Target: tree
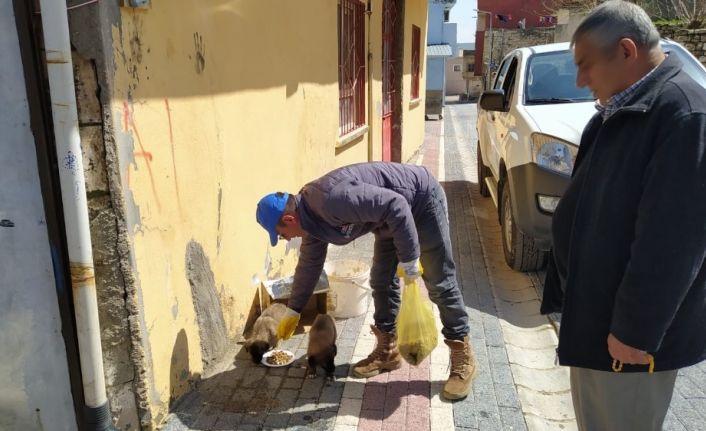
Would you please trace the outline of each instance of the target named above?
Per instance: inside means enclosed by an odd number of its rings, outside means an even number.
[[[544,0],[544,7],[549,11],[555,15],[559,10],[564,9],[574,12],[586,12],[592,9],[600,3],[600,1],[594,0]]]
[[[692,28],[697,28],[701,26],[706,18],[706,1],[702,0],[637,0],[635,2],[645,9],[653,19],[672,20],[682,21]]]
[[[653,20],[676,20],[685,23],[691,28],[698,28],[706,23],[706,0],[630,0],[634,3],[637,4],[643,8]],[[545,6],[550,10],[555,12],[561,9],[567,9],[571,11],[586,12],[592,9],[599,4],[606,0],[546,0]]]

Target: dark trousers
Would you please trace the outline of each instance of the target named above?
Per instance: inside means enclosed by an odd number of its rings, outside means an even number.
[[[678,370],[658,372],[651,374],[645,372],[627,373],[618,373],[571,367],[570,374],[572,398],[579,431],[661,431],[670,404]]]
[[[427,205],[415,215],[415,223],[419,238],[421,256],[420,261],[423,268],[422,278],[428,290],[431,301],[438,306],[443,327],[442,333],[446,339],[461,340],[469,333],[468,318],[461,291],[456,278],[456,271],[453,259],[449,230],[447,203],[445,193],[439,184],[435,183],[431,186],[427,196]],[[393,240],[376,236],[370,282],[372,288],[375,308],[374,318],[376,327],[386,332],[395,332],[395,319],[399,311],[401,299],[400,283],[395,273],[399,262]]]

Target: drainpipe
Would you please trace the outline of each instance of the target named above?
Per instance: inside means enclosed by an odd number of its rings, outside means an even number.
[[[443,118],[443,108],[445,107],[446,87],[446,78],[447,58],[443,56],[443,64],[442,83],[442,95],[441,106],[442,110],[440,119],[442,116]]]
[[[85,423],[79,428],[94,431],[114,431],[106,393],[96,291],[82,154],[80,139],[66,4],[64,1],[40,0],[41,13],[57,156],[70,269],[73,300],[85,404]]]
[[[372,79],[373,55],[371,47],[372,9],[372,0],[368,0],[367,4],[366,13],[368,20],[368,26],[367,37],[368,41],[367,66],[367,74],[368,112],[368,160],[369,162],[373,161],[373,145],[374,141],[373,128],[373,101],[372,96],[373,92],[372,90],[373,86]]]

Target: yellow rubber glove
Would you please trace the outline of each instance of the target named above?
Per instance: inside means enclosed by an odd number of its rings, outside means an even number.
[[[399,264],[397,274],[398,272],[398,276],[403,278],[406,286],[416,281],[422,274],[422,268],[418,258],[408,262],[404,262]]]
[[[300,313],[297,312],[289,308],[288,307],[285,315],[278,324],[277,330],[277,334],[280,339],[287,340],[292,336],[296,329],[298,325],[300,318]]]

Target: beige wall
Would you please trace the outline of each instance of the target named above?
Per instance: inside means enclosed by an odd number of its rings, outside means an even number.
[[[588,13],[585,11],[573,11],[566,9],[560,9],[557,13],[558,22],[555,31],[554,42],[570,42],[573,34],[578,26]]]
[[[464,78],[464,68],[465,66],[463,57],[453,57],[446,60],[446,96],[465,94],[466,92],[466,81]],[[460,71],[454,71],[454,66],[458,67]]]
[[[402,107],[403,111],[402,122],[402,139],[401,158],[402,162],[408,162],[423,144],[424,134],[424,120],[426,69],[426,54],[425,49],[427,37],[427,2],[423,0],[404,0],[405,4],[404,35],[404,46],[402,96]],[[413,102],[411,98],[412,36],[412,24],[420,27],[420,76],[419,99]],[[373,3],[382,4],[381,0]]]
[[[131,240],[131,261],[136,274],[141,307],[139,317],[149,369],[149,402],[155,423],[165,415],[170,398],[183,394],[189,382],[175,381],[172,363],[184,364],[178,372],[194,376],[203,372],[199,333],[185,261],[187,244],[192,240],[203,248],[215,282],[213,288],[219,299],[228,337],[233,340],[241,333],[255,296],[258,280],[292,272],[297,252],[287,252],[284,243],[271,250],[265,233],[256,223],[254,215],[257,200],[266,193],[278,190],[297,192],[303,184],[337,166],[381,158],[381,2],[375,0],[369,30],[373,63],[368,133],[346,145],[338,143],[338,94],[336,1],[322,0],[296,2],[238,0],[152,2],[151,10],[121,9],[121,24],[112,27],[115,76],[111,110]],[[426,1],[406,0],[404,24],[404,74],[402,84],[402,160],[408,160],[423,142],[423,102],[410,107],[411,27],[413,23],[422,29],[422,47],[426,36]],[[423,64],[421,82],[425,82]]]

